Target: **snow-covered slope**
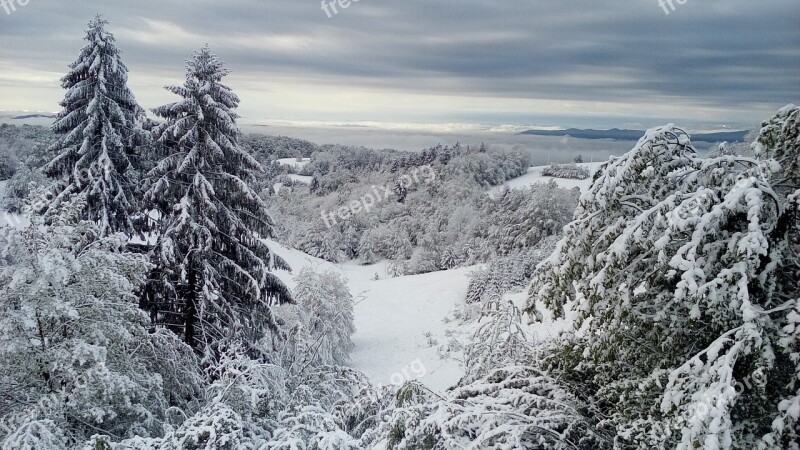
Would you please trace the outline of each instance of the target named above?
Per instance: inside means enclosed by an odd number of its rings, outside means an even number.
[[[416,378],[435,390],[443,390],[457,382],[463,372],[459,362],[452,359],[442,359],[438,356],[437,345],[431,343],[446,344],[449,327],[442,320],[463,302],[467,290],[469,268],[411,276],[392,278],[386,276],[386,262],[368,266],[362,266],[354,263],[334,264],[309,256],[299,251],[286,248],[273,241],[269,246],[288,262],[296,274],[302,267],[310,267],[317,271],[334,270],[348,279],[350,289],[355,298],[355,324],[357,329],[353,339],[356,347],[351,356],[352,367],[365,373],[373,382],[382,384],[401,383]],[[291,274],[279,271],[278,276],[292,289],[296,285]]]
[[[276,161],[281,165],[289,166],[293,166],[298,170],[311,162],[310,158],[304,158],[303,157],[301,161],[297,161],[297,158],[283,158]]]
[[[578,187],[584,193],[591,185],[592,179],[595,174],[605,162],[582,163],[578,165],[584,167],[590,172],[591,176],[584,180],[558,178],[543,176],[542,171],[549,166],[542,166],[530,167],[526,175],[512,179],[501,185],[493,188],[489,190],[489,194],[493,196],[501,192],[506,186],[512,189],[526,187],[538,183],[544,183],[553,180],[560,186],[567,189]]]
[[[333,264],[270,241],[269,246],[290,264],[295,274],[305,266],[318,271],[334,270],[347,278],[350,289],[355,298],[355,324],[357,329],[354,338],[355,348],[351,356],[351,366],[367,375],[373,382],[383,384],[398,384],[415,378],[436,391],[443,391],[457,382],[464,373],[459,351],[443,360],[438,351],[454,339],[467,346],[479,323],[462,323],[448,320],[455,310],[463,307],[469,281],[468,274],[477,267],[469,267],[418,275],[391,278],[386,275],[386,261],[364,267],[355,263]],[[571,320],[548,321],[544,323],[525,326],[526,330],[534,341],[550,338],[570,326]],[[524,307],[528,292],[505,295],[520,308]],[[278,276],[291,288],[295,287],[294,275],[286,272],[277,272]]]
[[[311,183],[313,177],[311,176],[298,175],[294,174],[289,174],[288,177],[294,181],[309,184]]]

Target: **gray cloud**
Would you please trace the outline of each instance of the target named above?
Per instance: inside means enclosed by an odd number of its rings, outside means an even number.
[[[19,108],[27,91],[31,109],[46,109],[61,96],[52,81],[76,55],[85,23],[95,12],[104,12],[117,36],[140,98],[161,99],[158,85],[181,81],[182,61],[206,41],[235,71],[229,82],[245,100],[248,93],[258,102],[276,102],[277,112],[268,105],[247,105],[250,116],[313,119],[458,121],[467,120],[492,123],[548,120],[548,115],[584,123],[619,123],[639,119],[681,119],[680,113],[697,122],[732,121],[750,125],[784,103],[800,101],[800,4],[795,0],[728,0],[721,2],[689,0],[667,16],[655,0],[633,2],[624,0],[591,1],[361,0],[328,19],[317,0],[208,0],[112,1],[33,0],[7,17],[0,9],[0,68],[0,109]],[[342,94],[342,110],[313,104],[295,105],[278,97],[304,85],[324,87]],[[402,103],[408,94],[424,104],[416,105]],[[575,102],[573,106],[558,107],[559,102]]]

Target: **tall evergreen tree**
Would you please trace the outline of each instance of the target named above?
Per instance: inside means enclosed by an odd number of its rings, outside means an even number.
[[[62,78],[62,86],[68,91],[60,105],[64,108],[57,116],[52,129],[61,136],[52,146],[50,151],[57,152],[57,156],[43,168],[47,175],[58,180],[52,188],[53,201],[46,207],[48,212],[57,211],[60,205],[75,196],[82,198],[86,205],[83,218],[97,223],[103,236],[122,231],[131,235],[135,228],[133,218],[137,203],[131,178],[135,171],[135,149],[144,143],[147,136],[140,127],[146,116],[127,86],[127,68],[120,58],[120,50],[116,47],[114,36],[106,30],[107,21],[98,15],[90,21],[86,33],[87,44],[83,47],[76,61],[71,64],[69,72]]]
[[[237,115],[233,112],[240,100],[221,80],[229,72],[207,46],[194,55],[187,65],[188,70],[185,85],[168,87],[169,91],[183,97],[180,101],[157,108],[153,112],[167,121],[154,130],[154,139],[169,152],[150,173],[153,184],[145,195],[162,213],[162,231],[153,253],[156,272],[143,297],[143,307],[150,310],[152,320],[168,326],[182,335],[185,341],[201,352],[209,344],[236,335],[252,342],[261,337],[265,329],[276,327],[270,307],[275,304],[292,302],[288,289],[270,270],[290,268],[284,261],[272,253],[262,238],[273,237],[273,221],[263,202],[249,185],[261,167],[253,157],[239,146],[239,131],[236,124]]]

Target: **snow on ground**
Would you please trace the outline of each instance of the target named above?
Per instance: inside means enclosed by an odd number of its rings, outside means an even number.
[[[29,225],[29,222],[27,218],[21,215],[14,214],[8,213],[4,211],[0,211],[0,228],[8,226],[14,228],[23,228]]]
[[[303,183],[308,184],[312,183],[311,182],[313,177],[311,176],[306,176],[293,174],[289,174],[288,177],[294,181]]]
[[[310,185],[313,177],[311,176],[305,176],[301,175],[289,174],[288,177],[293,181],[302,183]],[[273,189],[275,192],[279,192],[283,189],[287,188],[281,182],[273,184]]]
[[[418,275],[391,278],[386,275],[387,261],[369,266],[361,266],[354,262],[335,264],[318,259],[270,240],[269,246],[290,264],[294,273],[277,272],[278,276],[293,290],[296,284],[293,278],[304,266],[319,271],[334,270],[347,278],[350,290],[355,298],[355,318],[356,332],[353,338],[355,348],[351,356],[350,366],[368,375],[375,384],[398,384],[414,379],[421,381],[434,391],[440,392],[455,384],[463,374],[460,351],[454,357],[442,358],[439,354],[439,347],[446,346],[451,339],[456,338],[464,345],[468,345],[471,337],[479,324],[445,321],[455,310],[463,307],[469,281],[468,275],[476,266]],[[534,342],[556,336],[558,332],[567,329],[572,320],[551,321],[546,313],[546,323],[524,326]],[[522,309],[527,299],[527,291],[505,296]]]
[[[289,166],[293,166],[298,170],[303,167],[310,163],[310,158],[304,158],[300,161],[297,160],[297,158],[283,158],[276,161],[281,165]]]
[[[587,168],[591,176],[584,180],[559,178],[543,176],[541,171],[549,166],[538,166],[529,168],[527,174],[510,180],[503,184],[495,187],[489,190],[489,195],[492,196],[499,194],[506,187],[513,189],[526,187],[538,183],[545,183],[552,179],[561,187],[568,189],[576,187],[580,188],[582,192],[586,192],[591,185],[593,177],[605,162],[582,163],[577,165]]]
[[[449,271],[402,277],[390,278],[386,275],[386,262],[364,267],[353,262],[334,264],[313,257],[270,241],[269,246],[290,264],[295,274],[303,267],[310,267],[317,271],[334,270],[347,278],[350,289],[355,298],[355,318],[356,332],[353,339],[355,348],[351,356],[351,366],[367,375],[373,382],[383,384],[398,384],[413,379],[418,379],[432,389],[442,391],[456,383],[464,372],[459,361],[439,358],[437,347],[448,342],[448,325],[442,320],[463,302],[468,284],[467,274],[474,268],[463,268]],[[278,271],[278,275],[291,289],[296,285],[291,274]],[[380,279],[374,280],[377,273]]]

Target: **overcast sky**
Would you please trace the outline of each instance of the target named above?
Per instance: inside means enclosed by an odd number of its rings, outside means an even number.
[[[456,123],[497,125],[646,126],[668,122],[710,126],[752,126],[789,102],[800,103],[800,0],[686,0],[667,15],[657,0],[362,0],[328,17],[318,0],[166,0],[106,1],[30,0],[8,15],[0,6],[0,110],[56,111],[63,95],[58,80],[79,51],[87,21],[98,11],[108,19],[131,75],[129,82],[140,103],[148,109],[175,99],[161,87],[183,81],[184,59],[207,42],[234,72],[225,80],[242,98],[240,113],[250,122],[351,123],[357,122],[435,124]]]

